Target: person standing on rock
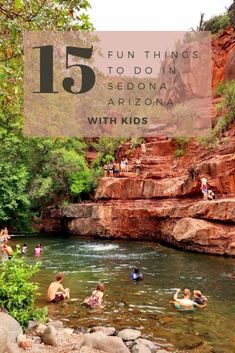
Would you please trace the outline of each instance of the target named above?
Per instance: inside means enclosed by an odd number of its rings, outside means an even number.
[[[207,200],[208,187],[207,186],[207,179],[203,177],[202,179],[201,177],[201,190],[203,195],[203,199],[206,200]]]
[[[48,289],[47,296],[48,301],[52,303],[57,303],[66,299],[70,299],[70,289],[66,288],[65,290],[62,284],[61,284],[64,278],[64,273],[62,272],[58,272],[55,278],[55,281],[51,283]]]
[[[141,160],[139,159],[137,159],[135,163],[135,170],[137,175],[141,174],[140,173],[141,165]]]

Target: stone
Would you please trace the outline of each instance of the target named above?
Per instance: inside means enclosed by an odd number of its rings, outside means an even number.
[[[203,341],[198,337],[194,335],[185,334],[180,337],[179,338],[177,342],[177,346],[181,349],[193,349],[198,347],[203,344]]]
[[[68,337],[69,337],[73,334],[74,330],[75,329],[69,328],[64,328],[63,330],[63,334]]]
[[[63,328],[63,322],[59,320],[53,320],[49,322],[48,323],[48,327],[49,325],[55,327],[57,329]]]
[[[28,350],[32,348],[32,344],[33,344],[32,340],[28,339],[23,340],[21,341],[19,346],[25,350]]]
[[[135,340],[139,338],[140,336],[141,338],[141,332],[139,330],[129,329],[125,329],[123,330],[118,333],[118,338],[119,336],[122,340],[127,341]]]
[[[8,330],[0,323],[0,353],[19,353],[19,351],[18,347],[16,343],[11,341],[11,337]]]
[[[30,320],[28,323],[28,330],[32,330],[39,326],[39,321],[35,320]]]
[[[151,351],[146,345],[140,344],[136,344],[132,347],[131,352],[132,353],[151,353]]]
[[[43,337],[42,336],[47,327],[47,325],[43,324],[39,324],[35,330],[35,332],[39,337]]]
[[[150,349],[152,353],[156,352],[156,350],[162,348],[151,341],[143,338],[139,338],[134,342],[141,345],[144,345]]]
[[[88,333],[84,334],[85,338],[83,345],[84,346],[102,351],[109,353],[130,353],[129,349],[126,346],[123,342],[121,338],[114,336],[106,336],[103,332],[99,331],[98,332],[92,333]]]
[[[53,325],[48,325],[48,326],[45,330],[42,336],[42,340],[46,345],[57,346],[58,346],[59,342],[58,331],[56,329]]]
[[[0,325],[0,353],[4,353],[7,349],[7,347],[8,337],[7,332],[4,327]]]
[[[134,346],[135,342],[136,341],[126,341],[124,342],[126,346],[130,349]]]
[[[114,335],[116,331],[117,330],[113,327],[98,326],[94,326],[96,327],[91,328],[90,332],[96,332],[100,331],[104,333],[105,335],[110,336]]]
[[[8,336],[11,342],[17,342],[17,339],[20,334],[23,334],[23,331],[20,325],[14,318],[7,314],[2,312],[0,312],[0,322],[3,327],[8,331]]]

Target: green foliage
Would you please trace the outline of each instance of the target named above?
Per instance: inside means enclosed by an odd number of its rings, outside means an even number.
[[[134,149],[141,145],[141,143],[145,142],[144,141],[144,138],[140,137],[133,137],[131,140],[132,148],[134,148]]]
[[[207,147],[212,148],[218,145],[222,136],[226,131],[229,127],[232,122],[235,121],[235,79],[224,83],[218,86],[217,91],[218,94],[221,95],[221,101],[216,105],[217,113],[220,115],[210,135],[202,139],[201,138],[201,143],[207,145]]]
[[[6,260],[1,264],[0,285],[0,306],[6,309],[23,327],[27,326],[29,320],[37,319],[43,322],[46,320],[47,308],[35,309],[35,300],[38,293],[38,284],[31,282],[32,276],[39,272],[40,268],[40,263],[36,263],[35,265],[28,265],[20,255],[19,247],[18,247],[11,260]]]
[[[185,152],[183,149],[177,149],[177,151],[176,149],[174,153],[175,157],[177,157],[178,158],[183,156]]]
[[[175,155],[175,157],[182,157],[184,155],[186,147],[189,141],[189,138],[184,136],[177,136],[179,137],[175,137],[172,139],[177,148],[174,153]]]
[[[24,138],[22,134],[23,122],[23,50],[22,35],[25,30],[37,31],[42,30],[52,31],[57,30],[93,30],[86,11],[90,6],[88,0],[73,0],[69,1],[61,0],[12,0],[0,2],[0,29],[1,35],[0,58],[0,183],[1,198],[0,203],[0,225],[8,223],[16,229],[25,231],[32,215],[31,210],[39,211],[46,205],[57,200],[69,199],[70,197],[88,189],[88,185],[93,185],[93,179],[90,184],[90,177],[84,159],[84,150],[87,144],[78,139]],[[72,162],[79,165],[71,167]],[[65,165],[61,166],[63,160]]]
[[[232,22],[231,15],[229,13],[222,15],[213,17],[209,20],[205,22],[204,21],[203,30],[207,31],[211,31],[214,35],[215,34],[222,31],[226,28],[232,24]]]
[[[98,152],[97,157],[93,163],[92,167],[95,169],[99,168],[103,165],[107,163],[115,160],[115,156],[120,145],[126,141],[125,139],[117,138],[102,137],[96,142],[92,143],[92,148],[96,151]]]

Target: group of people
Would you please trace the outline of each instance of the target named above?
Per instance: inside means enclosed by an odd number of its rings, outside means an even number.
[[[55,281],[54,281],[50,284],[47,293],[47,298],[50,303],[58,303],[65,300],[66,299],[70,299],[70,289],[68,288],[64,288],[62,284],[62,282],[64,278],[64,272],[60,272],[56,274]],[[81,303],[93,309],[97,307],[102,308],[102,304],[104,293],[104,284],[102,283],[98,283],[95,290],[92,292],[91,296],[88,297]]]
[[[129,173],[128,160],[126,157],[122,157],[120,164],[118,161],[113,161],[103,165],[104,175],[104,177],[119,177],[121,173]],[[141,170],[141,162],[140,158],[137,158],[134,165],[135,171],[136,174],[139,175]]]
[[[120,163],[117,161],[113,161],[106,164],[105,163],[103,167],[104,173],[104,177],[119,177],[121,172],[128,172],[128,159],[124,157],[123,157]]]
[[[1,249],[2,253],[6,255],[8,259],[11,259],[12,257],[14,252],[12,248],[9,244],[10,237],[5,241],[4,241],[1,247]],[[35,247],[34,251],[34,255],[37,257],[38,257],[42,254],[43,250],[42,244],[40,243],[38,243]],[[27,254],[28,250],[27,244],[25,242],[21,247],[21,253],[24,257]]]
[[[191,294],[190,290],[186,288],[186,289],[183,290],[183,298],[178,298],[178,295],[181,290],[182,289],[177,289],[173,299],[174,299],[173,303],[178,310],[194,310],[195,307],[203,308],[206,306],[207,298],[204,296],[202,294],[200,290],[194,290],[193,293],[193,299],[191,299]]]
[[[43,252],[43,247],[41,243],[39,243],[35,246],[34,251],[34,255],[36,256],[40,256]],[[22,255],[26,255],[28,251],[28,247],[26,243],[24,243],[21,248],[21,253]]]
[[[179,298],[178,296],[181,290],[182,289],[178,289],[174,295],[173,299],[174,301],[172,302],[177,310],[194,310],[195,307],[202,308],[206,307],[207,297],[203,296],[200,290],[193,290],[193,299],[191,299],[191,291],[187,288],[183,290],[183,298]],[[64,272],[59,272],[56,276],[54,281],[50,284],[47,293],[47,298],[50,303],[58,303],[67,299],[70,299],[70,288],[63,288],[62,282],[64,278]],[[102,304],[105,290],[104,284],[100,282],[90,296],[86,298],[81,304],[85,305],[92,309],[97,308],[103,308]],[[143,280],[143,276],[138,268],[134,268],[130,274],[130,279],[136,282]]]

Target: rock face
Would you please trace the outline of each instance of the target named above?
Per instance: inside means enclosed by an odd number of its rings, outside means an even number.
[[[154,138],[146,138],[146,154],[142,153],[140,147],[133,149],[129,141],[118,150],[117,159],[127,156],[129,162],[128,166],[129,172],[121,174],[121,178],[100,178],[95,197],[96,201],[77,204],[71,204],[58,210],[52,208],[48,210],[40,227],[46,231],[65,230],[70,234],[133,239],[148,239],[186,249],[215,254],[235,256],[235,122],[225,134],[224,138],[219,145],[209,149],[196,141],[192,140],[187,144],[184,155],[180,158],[175,158],[175,151],[179,148],[177,142],[163,136]],[[214,89],[221,81],[235,78],[234,64],[235,52],[235,28],[229,28],[212,40],[213,81],[212,85]],[[216,196],[214,201],[203,201],[200,186],[202,177],[207,178],[209,189],[213,190]],[[134,165],[137,158],[141,159],[141,175],[136,175]],[[214,97],[214,103],[218,102],[219,97]]]

